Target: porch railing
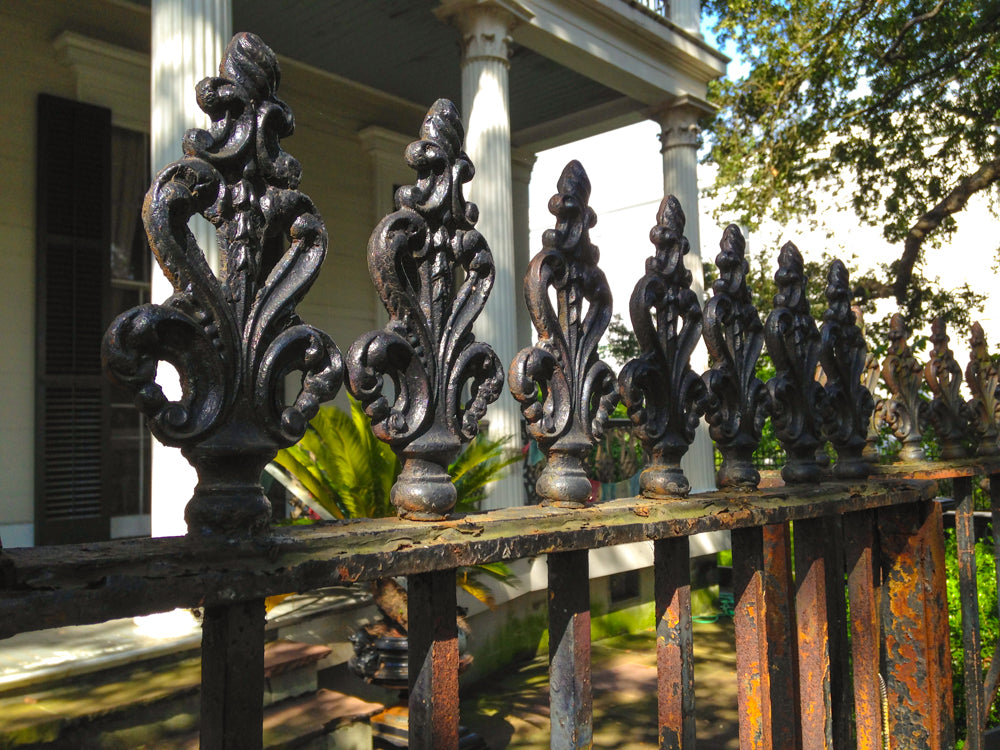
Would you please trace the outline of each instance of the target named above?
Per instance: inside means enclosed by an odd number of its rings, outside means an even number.
[[[455,516],[445,467],[501,392],[506,367],[470,330],[493,284],[493,259],[461,187],[472,176],[458,114],[450,102],[436,102],[406,155],[418,178],[397,192],[396,209],[376,227],[368,248],[369,269],[390,315],[386,328],[361,336],[344,359],[327,335],[299,320],[293,309],[317,274],[326,246],[326,230],[313,204],[298,190],[299,166],[279,145],[292,128],[291,112],[276,96],[277,63],[257,37],[241,33],[231,42],[219,75],[198,85],[199,102],[215,121],[212,130],[187,133],[184,158],[158,174],[148,194],[143,215],[152,246],[177,291],[167,302],[132,309],[116,320],[105,338],[104,361],[111,378],[131,391],[159,440],[181,447],[199,472],[199,486],[186,511],[188,536],[0,551],[0,635],[189,607],[203,607],[201,746],[242,750],[261,746],[265,596],[393,575],[409,579],[410,746],[438,750],[458,747],[458,640],[454,570],[460,566],[540,555],[548,556],[552,748],[590,747],[592,737],[588,550],[649,539],[654,545],[658,683],[658,729],[661,748],[693,748],[695,712],[688,539],[701,531],[732,529],[740,739],[743,748],[875,748],[885,731],[893,748],[950,748],[954,731],[942,523],[937,480],[953,479],[966,658],[967,747],[979,748],[1000,672],[995,656],[984,681],[976,591],[972,492],[975,478],[1000,476],[996,371],[978,327],[966,376],[974,398],[965,402],[943,324],[935,324],[933,356],[923,367],[908,348],[902,319],[894,320],[888,354],[880,364],[869,352],[850,308],[850,286],[842,263],[830,267],[822,327],[810,316],[801,256],[791,244],[780,253],[774,308],[762,322],[747,293],[743,239],[735,226],[724,233],[712,297],[703,306],[690,287],[683,213],[674,198],[664,199],[651,234],[655,249],[631,299],[630,312],[642,353],[616,376],[595,351],[611,313],[611,296],[587,230],[594,222],[586,173],[575,161],[567,166],[549,205],[556,219],[526,275],[525,293],[539,342],[517,354],[505,377],[548,461],[537,486],[542,505]],[[258,477],[277,449],[300,438],[319,403],[335,394],[345,369],[347,386],[404,462],[392,496],[401,516],[272,529]],[[639,495],[592,505],[584,462],[619,398],[624,401],[647,460]],[[691,495],[679,464],[704,414],[723,459],[715,492]],[[222,280],[211,274],[186,225],[196,212],[216,224],[226,265]],[[768,418],[788,457],[780,475],[759,475],[751,459]],[[171,403],[155,383],[156,363],[165,360],[181,371],[185,395]],[[874,448],[879,429],[891,430],[905,462],[880,466]],[[921,429],[932,421],[946,460],[928,463],[921,454]],[[702,337],[712,357],[711,369],[697,376],[688,359]],[[753,374],[765,342],[777,373],[766,385]],[[282,400],[285,376],[301,370],[302,390],[290,406]],[[838,458],[825,469],[816,454],[829,442]],[[989,483],[994,522],[1000,509],[1000,481]]]

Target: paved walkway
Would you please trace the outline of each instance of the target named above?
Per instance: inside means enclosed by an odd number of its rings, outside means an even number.
[[[595,642],[592,647],[594,719],[594,746],[632,750],[658,747],[656,720],[657,711],[655,633],[651,629],[643,634],[618,637]],[[461,706],[462,723],[483,736],[492,750],[507,748],[547,750],[549,746],[549,727],[546,654],[482,685],[482,694],[473,691]],[[697,737],[699,750],[739,750],[735,669],[736,665],[732,621],[722,620],[714,624],[694,624]]]

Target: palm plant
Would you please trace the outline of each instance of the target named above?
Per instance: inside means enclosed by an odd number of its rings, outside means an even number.
[[[333,405],[321,408],[300,442],[289,448],[280,450],[267,472],[307,505],[320,507],[336,519],[392,516],[397,512],[390,500],[390,491],[401,469],[400,463],[388,445],[378,440],[371,431],[369,419],[358,402],[351,398],[349,414]],[[520,459],[519,453],[504,449],[506,439],[494,440],[482,433],[467,445],[449,467],[449,474],[457,490],[456,512],[472,511],[485,497],[490,483],[500,478],[506,468]],[[458,569],[457,578],[459,586],[489,606],[495,605],[491,593],[478,579],[479,571],[500,581],[512,582],[513,574],[503,562]]]

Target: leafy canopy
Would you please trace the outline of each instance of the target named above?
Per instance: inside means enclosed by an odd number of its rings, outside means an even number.
[[[705,0],[703,6],[721,46],[730,42],[749,70],[743,77],[715,82],[710,96],[720,110],[706,128],[710,150],[708,160],[719,168],[713,193],[722,199],[719,212],[753,230],[766,215],[780,222],[816,215],[816,196],[846,188],[841,204],[849,203],[863,222],[883,228],[886,239],[904,246],[878,296],[895,295],[901,303],[918,280],[910,277],[925,238],[933,233],[937,244],[956,226],[953,217],[974,193],[994,188],[1000,178],[1000,144],[996,127],[1000,118],[1000,0]]]

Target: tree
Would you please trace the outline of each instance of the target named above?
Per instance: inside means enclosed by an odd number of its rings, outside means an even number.
[[[750,71],[740,79],[717,82],[710,94],[719,111],[705,126],[711,150],[707,160],[719,167],[714,192],[722,200],[719,212],[753,229],[765,215],[781,221],[815,215],[817,194],[836,193],[869,225],[881,225],[887,241],[903,244],[898,260],[871,278],[864,291],[871,297],[894,296],[906,309],[923,306],[917,275],[925,241],[938,245],[956,227],[955,216],[976,192],[995,189],[1000,173],[1000,0],[707,0],[703,5],[721,45],[730,41]]]

